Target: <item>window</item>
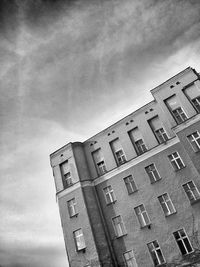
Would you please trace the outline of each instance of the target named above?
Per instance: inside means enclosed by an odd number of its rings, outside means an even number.
[[[86,248],[85,242],[83,234],[82,229],[79,229],[73,232],[74,236],[75,246],[76,244],[76,250],[78,251],[82,250]]]
[[[143,204],[139,205],[139,206],[134,208],[136,214],[139,221],[141,227],[144,227],[150,225],[150,220],[148,216],[147,212]]]
[[[181,229],[173,233],[175,239],[177,243],[182,254],[183,255],[189,254],[189,253],[193,252],[193,249],[189,240],[184,230],[185,229]]]
[[[158,197],[158,199],[164,212],[165,216],[168,216],[175,213],[176,211],[172,202],[168,194],[166,193]]]
[[[68,206],[68,208],[69,216],[72,217],[76,215],[77,215],[76,206],[76,202],[74,197],[73,199],[72,199],[67,202]]]
[[[198,131],[197,131],[193,133],[187,136],[187,137],[189,141],[192,146],[193,150],[196,152],[200,150],[200,135]]]
[[[130,194],[137,191],[137,188],[133,178],[132,175],[127,176],[129,177],[124,178],[124,180],[128,193],[129,194]]]
[[[117,216],[113,218],[112,219],[113,224],[116,237],[120,237],[126,234],[126,230],[121,216]]]
[[[177,123],[179,124],[185,121],[186,119],[187,121],[187,117],[181,106],[177,97],[175,96],[177,95],[174,95],[164,101],[168,108],[172,114]]]
[[[132,250],[131,250],[129,251],[128,251],[123,254],[125,263],[126,265],[126,267],[138,267],[137,263],[136,262],[136,258],[135,260],[134,254]]]
[[[185,184],[183,184],[183,188],[185,192],[186,193],[189,200],[190,200],[191,204],[196,202],[196,201],[200,199],[200,194],[198,189],[194,183],[195,182],[191,181]]]
[[[147,148],[143,140],[143,138],[141,133],[138,128],[137,126],[136,128],[135,128],[128,132],[129,136],[134,147],[136,151],[137,155],[140,155],[147,151]]]
[[[197,82],[194,82],[194,83],[185,89],[184,92],[189,99],[193,105],[197,112],[200,112],[200,88],[198,86]]]
[[[145,167],[145,169],[150,179],[150,182],[153,183],[161,179],[161,178],[156,168],[155,164],[150,164],[149,166]]]
[[[179,152],[175,152],[170,155],[168,157],[174,169],[175,170],[179,170],[183,168],[184,166],[185,168],[185,166],[181,158],[178,153]]]
[[[116,201],[116,196],[115,198],[114,192],[111,186],[109,186],[103,189],[104,191],[106,202],[108,204],[112,203]]]
[[[149,124],[156,137],[156,138],[160,144],[167,141],[168,139],[168,137],[160,120],[158,116],[157,116],[153,118],[148,121]]]
[[[73,183],[73,182],[71,174],[69,165],[68,160],[67,161],[61,164],[61,171],[63,183],[64,188],[66,188],[74,184]]]
[[[117,139],[116,139],[111,142],[110,143],[111,148],[114,155],[115,159],[117,163],[117,165],[121,165],[125,163],[126,162],[126,158],[120,142],[118,137]]]
[[[148,244],[147,245],[153,261],[155,266],[159,266],[161,264],[165,263],[165,259],[164,258],[161,250],[157,240],[154,241]]]
[[[92,154],[93,159],[97,168],[97,171],[98,175],[102,175],[107,172],[106,167],[104,160],[103,153],[102,155],[101,149],[97,149],[99,150],[94,151]]]

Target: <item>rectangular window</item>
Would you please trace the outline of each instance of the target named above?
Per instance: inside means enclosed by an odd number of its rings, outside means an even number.
[[[161,179],[161,178],[156,168],[155,164],[150,164],[149,166],[145,167],[145,169],[150,179],[151,184],[152,183],[155,183],[157,181]]]
[[[185,184],[183,184],[183,188],[189,199],[191,203],[192,204],[196,202],[196,201],[200,199],[200,194],[198,189],[194,183],[195,182],[191,181]]]
[[[112,219],[113,224],[116,237],[120,237],[126,234],[126,230],[124,224],[124,223],[121,216],[117,216],[113,218]]]
[[[164,212],[165,216],[168,216],[175,213],[176,211],[172,202],[168,194],[166,193],[158,197],[158,199]]]
[[[144,227],[150,225],[150,220],[148,216],[148,214],[143,204],[140,205],[134,208],[136,214],[139,221],[141,227]]]
[[[179,170],[183,168],[184,166],[185,168],[185,166],[179,154],[177,153],[179,152],[175,152],[170,155],[168,157],[174,169],[175,170]]]
[[[187,136],[188,139],[194,151],[196,152],[200,150],[200,135],[198,131],[195,132]]]
[[[181,106],[177,97],[175,96],[177,95],[173,95],[173,96],[169,98],[164,101],[168,108],[172,114],[177,123],[178,124],[179,124],[185,121],[186,119],[187,121],[187,117]]]
[[[200,89],[197,84],[198,83],[194,82],[195,83],[185,89],[184,92],[191,102],[198,113],[200,113]]]
[[[161,250],[157,240],[156,240],[152,242],[147,244],[148,248],[150,253],[155,266],[159,266],[161,264],[165,263],[165,259],[164,258]]]
[[[82,230],[83,229],[79,229],[73,232],[74,236],[75,246],[76,244],[76,250],[79,251],[86,248],[85,242]]]
[[[116,161],[118,166],[124,164],[126,161],[126,157],[121,145],[120,140],[119,142],[119,138],[116,139],[110,142],[110,145]]]
[[[129,136],[134,147],[136,151],[137,155],[140,155],[146,152],[147,150],[147,148],[143,140],[142,134],[141,133],[138,128],[137,126],[136,128],[135,128],[128,132]]]
[[[128,251],[123,254],[125,263],[126,265],[124,266],[129,267],[138,267],[133,251],[134,250],[129,250],[131,251]]]
[[[156,138],[160,144],[167,141],[169,139],[165,131],[161,121],[160,120],[158,116],[157,116],[153,118],[148,121],[149,124],[156,137]]]
[[[185,229],[181,229],[173,233],[175,239],[177,243],[182,254],[183,255],[189,254],[189,253],[193,252],[193,249],[189,240],[189,239],[186,234],[184,230]]]
[[[73,182],[71,174],[69,165],[68,160],[67,161],[61,164],[61,171],[63,183],[64,188],[66,188],[74,184],[73,183]]]
[[[137,188],[134,180],[132,176],[132,175],[127,176],[129,177],[124,178],[124,181],[129,195],[130,194],[131,194],[137,191]]]
[[[92,156],[96,166],[98,175],[102,175],[106,173],[107,172],[105,163],[103,155],[101,151],[101,149],[99,149],[95,151],[92,154]]]
[[[67,200],[68,208],[69,216],[72,217],[76,215],[77,215],[76,204],[75,198],[72,199],[68,201]]]
[[[114,192],[111,186],[109,186],[103,189],[106,201],[107,204],[114,203],[116,200],[116,196],[115,198]]]

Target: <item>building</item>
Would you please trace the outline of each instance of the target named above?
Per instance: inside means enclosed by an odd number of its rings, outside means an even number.
[[[200,266],[200,75],[193,69],[189,67],[152,90],[153,101],[142,107],[116,123],[82,143],[78,142],[67,144],[50,155],[50,159],[55,181],[57,197],[68,258],[70,267],[94,267],[101,266],[108,267],[125,266],[130,267],[177,266]]]

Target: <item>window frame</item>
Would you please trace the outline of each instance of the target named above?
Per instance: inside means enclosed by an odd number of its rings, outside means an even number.
[[[105,165],[105,160],[103,160],[101,161],[96,163],[97,168],[97,172],[100,176],[105,174],[106,172],[107,174],[106,163]],[[102,163],[104,164],[102,166],[98,166]]]
[[[152,241],[148,243],[147,244],[148,249],[151,256],[151,258],[155,267],[160,266],[161,266],[161,265],[166,263],[166,261],[160,246],[157,240],[153,240],[155,241]],[[154,261],[154,259],[152,251],[155,252],[156,259],[158,263],[157,265]],[[158,250],[160,250],[160,254],[162,258],[161,260],[159,257]],[[150,245],[151,245],[155,248],[152,250],[150,249]],[[158,246],[157,249],[155,244],[155,242]],[[163,263],[162,261],[163,259]]]
[[[77,203],[75,197],[67,201],[68,211],[68,213],[70,218],[74,217],[78,215],[77,208],[76,209]],[[69,203],[73,201],[74,199],[74,201],[73,205],[69,205],[71,204]],[[74,210],[74,212],[72,213],[69,211]],[[72,209],[70,208],[73,207]]]
[[[162,178],[156,167],[156,164],[154,163],[149,164],[148,166],[144,167],[145,170],[149,178],[151,184],[153,184],[161,180]],[[155,176],[154,171],[150,170],[150,167],[153,165],[155,172],[158,176],[158,179],[155,179]]]
[[[138,191],[138,189],[134,179],[132,175],[131,174],[127,176],[128,177],[123,178],[126,189],[127,189],[128,195],[132,194]],[[129,189],[130,187],[130,191]]]
[[[73,234],[76,250],[78,252],[86,249],[86,245],[84,236],[82,228],[80,228],[78,229],[74,231],[73,230]],[[83,244],[79,249],[78,242],[78,238],[76,237],[80,237],[80,236],[84,239],[80,241],[82,242],[83,240]],[[75,233],[79,231],[81,231],[81,235],[76,236],[76,235]]]
[[[191,146],[194,152],[199,152],[200,150],[200,142],[199,144],[197,140],[200,140],[200,134],[197,129],[196,131],[188,135],[187,134],[187,139]],[[195,139],[194,134],[196,134],[197,132],[198,137],[196,138]],[[192,137],[193,139],[191,140],[188,138]],[[194,146],[193,144],[195,144],[195,148]]]
[[[173,232],[173,235],[177,245],[180,251],[183,256],[188,255],[194,252],[194,249],[188,236],[184,228],[180,228],[179,230]],[[185,238],[184,239],[188,239],[187,240],[192,250],[189,252],[188,253],[188,249],[186,250],[185,248],[186,246],[184,242],[183,242],[183,238],[179,239],[182,240],[182,243],[184,243],[184,246],[183,246],[185,250],[187,253],[185,254],[183,254],[179,245],[178,241],[175,236],[175,233],[179,233],[182,229],[185,235]],[[181,236],[181,234],[178,235]]]
[[[191,205],[196,203],[200,201],[200,194],[198,187],[196,185],[193,180],[191,180],[186,183],[182,184],[182,187],[187,197],[190,202]],[[192,183],[194,187],[196,192],[199,196],[199,197],[196,198],[195,193],[194,195],[194,191],[190,190],[191,189],[191,186],[188,186],[190,182],[191,183]],[[195,196],[195,198],[193,201],[190,197],[190,194],[186,192],[188,192],[189,191],[193,193],[191,194]],[[183,186],[187,186],[189,188],[189,190],[185,190],[185,187]]]
[[[122,148],[114,152],[118,167],[119,166],[120,166],[127,162],[127,160],[123,149]],[[119,153],[122,152],[122,154],[120,155],[117,154]]]
[[[169,138],[164,128],[165,127],[162,127],[154,131],[156,136],[159,143],[160,144],[166,143],[169,139]],[[165,132],[160,134],[160,131],[159,134],[157,132],[160,130],[164,130],[162,131]],[[166,135],[166,138],[163,137]],[[162,139],[164,140],[161,140]]]
[[[168,193],[163,193],[163,194],[157,197],[160,204],[164,213],[165,217],[171,216],[172,215],[176,213],[177,213],[176,209]],[[164,204],[167,210],[168,208],[168,210],[170,212],[166,213],[164,207],[163,209]],[[172,208],[172,212],[171,213],[168,203],[169,202]],[[165,194],[168,198],[168,200],[164,199]],[[161,199],[161,197],[163,201],[162,203],[160,199]]]
[[[143,154],[148,151],[148,149],[143,139],[142,138],[135,141],[134,142],[135,146],[138,156]],[[143,143],[140,144],[137,142],[141,141]]]
[[[140,227],[140,228],[144,228],[149,226],[151,225],[151,221],[150,219],[147,211],[144,204],[141,204],[135,207],[134,208],[135,213],[139,223]],[[137,209],[139,209],[139,213],[138,214]],[[145,218],[147,218],[147,222],[146,220]],[[142,206],[143,210],[141,208]],[[145,215],[145,216],[143,215],[144,213]]]
[[[178,171],[186,167],[186,166],[183,161],[179,153],[177,152],[179,151],[175,151],[169,155],[168,154],[168,158],[172,166],[175,171]],[[182,166],[179,166],[178,162],[177,164],[177,159],[179,159],[182,164]],[[175,152],[178,156],[176,157],[174,157]],[[170,157],[171,156],[174,158],[170,159]],[[176,162],[175,163],[175,164],[172,163]]]
[[[138,267],[137,263],[133,250],[127,250],[129,251],[125,251],[123,254],[123,257],[125,265],[127,267],[129,266],[127,262],[127,258],[126,260],[125,255],[126,254],[131,252],[132,253],[132,257],[129,258],[128,261],[131,260],[131,262],[132,266],[130,267]],[[133,262],[132,260],[133,258]]]
[[[114,193],[114,191],[111,185],[109,185],[105,187],[104,186],[103,191],[106,203],[106,205],[114,204],[116,201],[116,197]],[[111,188],[112,189],[107,192],[106,191],[107,188]],[[110,201],[108,202],[107,194],[109,197]]]
[[[117,215],[117,216],[111,218],[114,231],[116,239],[117,238],[119,238],[124,236],[127,235],[127,231],[124,223],[123,218],[121,215]],[[120,218],[120,222],[116,224],[115,224],[114,220],[118,218]],[[121,233],[121,234],[119,233],[117,229],[118,229],[118,225],[119,226]]]

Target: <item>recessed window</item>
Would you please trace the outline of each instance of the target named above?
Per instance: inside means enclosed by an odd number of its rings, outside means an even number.
[[[123,254],[125,263],[126,265],[124,266],[129,267],[138,267],[133,251],[134,250],[129,250],[131,251],[128,251]]]
[[[77,211],[75,198],[72,199],[68,201],[67,200],[68,208],[69,216],[72,217],[76,215],[77,215]]]
[[[149,166],[145,167],[145,169],[150,179],[151,184],[152,183],[155,183],[157,181],[161,179],[161,178],[156,168],[155,164],[150,164]]]
[[[126,161],[126,157],[121,145],[120,140],[119,142],[119,138],[116,139],[111,142],[110,143],[111,148],[113,153],[118,166],[124,164]]]
[[[137,188],[134,180],[132,176],[132,175],[127,176],[129,177],[124,178],[124,181],[129,195],[130,194],[131,194],[137,191]]]
[[[168,216],[175,213],[176,211],[172,202],[168,194],[166,193],[158,197],[158,199],[165,215],[166,216]]]
[[[138,128],[137,126],[136,128],[135,128],[128,132],[129,136],[134,147],[136,151],[137,155],[140,155],[146,152],[147,150],[147,148],[145,144],[141,133]]]
[[[120,237],[126,234],[126,231],[122,217],[123,216],[118,215],[120,216],[117,216],[113,218],[112,219],[114,229],[116,237]]]
[[[78,251],[82,250],[86,248],[84,237],[82,230],[83,229],[79,229],[73,232],[75,244],[76,246],[76,250]]]
[[[163,254],[157,240],[156,240],[152,242],[147,244],[148,248],[150,253],[155,266],[158,266],[164,263],[165,263],[165,258],[164,260]]]
[[[97,171],[98,175],[102,175],[106,173],[107,172],[105,163],[103,155],[101,149],[99,149],[97,150],[93,152],[92,151],[92,156],[97,169]]]
[[[143,228],[144,227],[150,225],[150,220],[147,212],[143,204],[140,205],[134,208],[136,214],[141,227]]]
[[[180,104],[178,99],[175,94],[174,96],[173,94],[173,96],[169,98],[164,101],[168,108],[172,114],[177,123],[178,124],[179,124],[185,121],[186,119],[187,121],[187,117],[186,114],[181,106],[181,104]]]
[[[200,200],[200,194],[198,189],[194,183],[195,182],[191,181],[185,184],[183,184],[183,188],[187,196],[191,203],[192,204],[199,200]]]
[[[166,142],[169,138],[168,139],[167,133],[166,133],[161,121],[158,116],[153,117],[152,119],[148,120],[148,122],[153,132],[156,137],[156,138],[160,144],[161,143]]]
[[[174,169],[175,171],[176,169],[176,171],[181,169],[185,167],[185,166],[179,154],[177,153],[179,152],[175,152],[170,155],[168,157]]]
[[[103,189],[106,201],[107,204],[110,204],[115,202],[116,200],[116,196],[115,198],[114,192],[111,186],[109,186]]]
[[[195,132],[187,136],[188,139],[194,151],[196,152],[200,150],[200,135],[198,131]]]
[[[188,238],[186,233],[184,229],[181,229],[173,233],[175,239],[177,243],[182,254],[182,255],[186,255],[194,251],[193,250],[193,249],[190,242],[189,238]]]
[[[195,83],[191,85],[184,90],[184,92],[189,99],[192,104],[198,113],[200,113],[200,89],[196,83],[194,82]]]
[[[66,188],[72,185],[73,185],[73,180],[71,174],[69,165],[68,160],[67,161],[61,164],[61,171],[63,183],[64,188]]]

